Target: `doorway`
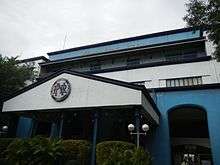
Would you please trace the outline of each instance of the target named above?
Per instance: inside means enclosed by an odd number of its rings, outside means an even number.
[[[180,165],[185,163],[188,165],[212,165],[212,159],[210,143],[209,138],[209,134],[207,120],[207,115],[205,110],[199,107],[191,106],[183,106],[173,109],[168,112],[169,126],[171,143],[172,155],[172,165]]]

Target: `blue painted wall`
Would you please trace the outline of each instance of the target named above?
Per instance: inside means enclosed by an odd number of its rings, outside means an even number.
[[[176,106],[183,105],[196,105],[204,108],[207,112],[207,116],[210,140],[212,150],[213,160],[215,165],[220,165],[220,126],[220,89],[212,89],[208,90],[195,90],[181,91],[165,92],[161,92],[157,93],[157,103],[158,107],[161,112],[160,125],[157,129],[152,140],[152,146],[151,150],[153,158],[154,165],[171,165],[171,157],[170,140],[169,136],[168,117],[168,111],[172,108]]]

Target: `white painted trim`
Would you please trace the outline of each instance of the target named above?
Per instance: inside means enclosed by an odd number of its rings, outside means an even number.
[[[149,102],[146,98],[142,92],[142,94],[141,97],[142,95],[141,101],[142,99],[141,103],[142,101],[142,105],[145,111],[153,118],[155,122],[159,125],[159,116],[158,115],[153,108]]]

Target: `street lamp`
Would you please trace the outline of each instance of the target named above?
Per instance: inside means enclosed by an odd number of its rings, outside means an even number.
[[[8,126],[6,125],[4,126],[2,126],[2,130],[3,132],[7,132],[8,130]]]
[[[128,129],[130,132],[134,131],[135,127],[133,124],[129,124],[128,127]]]
[[[6,136],[8,131],[8,126],[6,125],[1,127],[0,128],[0,137]]]
[[[149,129],[149,126],[147,124],[143,124],[142,126],[142,130],[146,133]]]
[[[142,126],[142,130],[145,132],[139,132],[139,129],[137,129],[137,132],[133,132],[135,128],[136,127],[132,124],[129,124],[128,127],[129,132],[130,130],[130,135],[137,135],[137,149],[139,146],[139,141],[140,135],[146,135],[146,133],[149,129],[149,126],[147,124],[143,124]]]

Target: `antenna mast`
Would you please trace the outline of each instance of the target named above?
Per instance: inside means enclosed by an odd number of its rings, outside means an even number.
[[[63,48],[64,50],[65,46],[67,37],[67,34],[65,34],[63,46],[62,50]]]

